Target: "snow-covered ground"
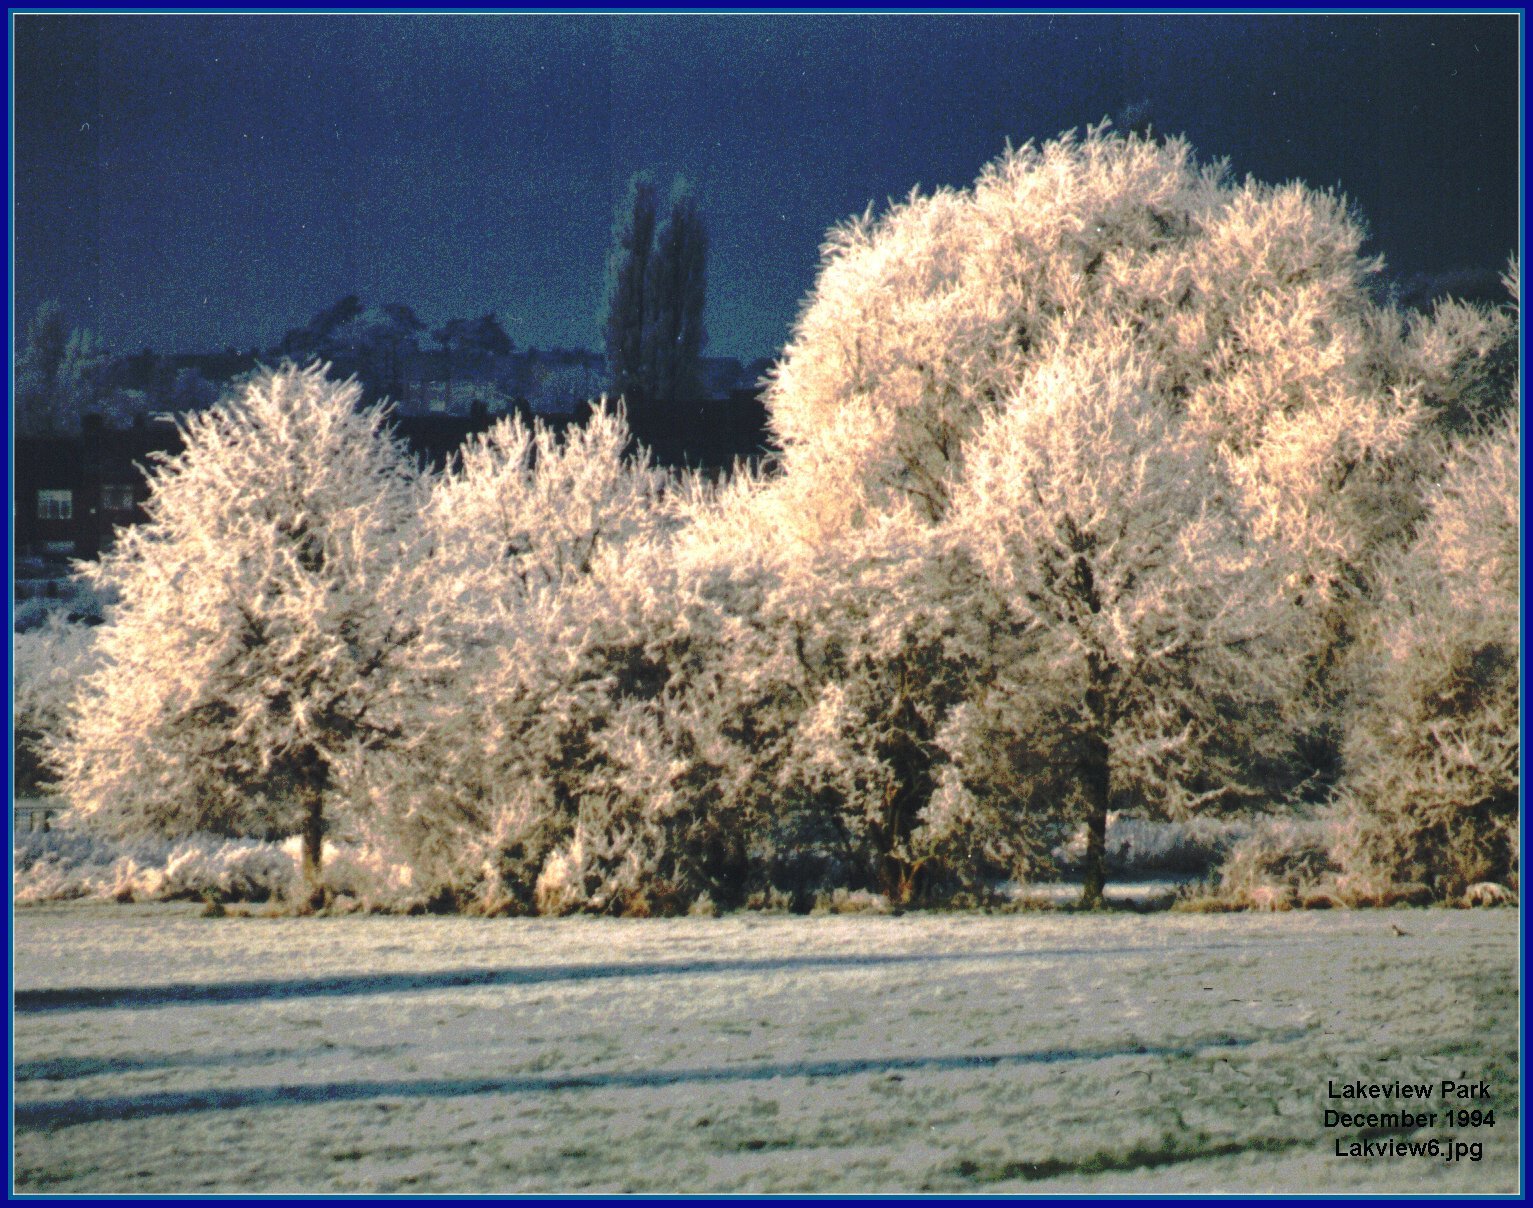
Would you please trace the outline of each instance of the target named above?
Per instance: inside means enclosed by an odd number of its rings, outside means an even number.
[[[15,914],[15,1187],[30,1192],[521,1192],[668,1191],[845,1192],[1516,1191],[1518,1182],[1517,913],[1426,911],[1214,915],[921,914],[640,921],[352,917],[311,919],[201,918],[194,906],[78,903],[21,909]],[[1398,1081],[1431,1081],[1438,1126],[1414,1132],[1325,1127],[1329,1083]],[[1482,1143],[1481,1162],[1410,1156],[1336,1157],[1335,1146],[1450,1136]],[[1440,1080],[1487,1086],[1495,1125],[1474,1130],[1443,1125]]]

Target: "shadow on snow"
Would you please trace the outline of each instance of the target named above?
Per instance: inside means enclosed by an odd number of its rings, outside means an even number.
[[[793,970],[874,968],[912,964],[1022,961],[1080,957],[1152,956],[1163,959],[1168,953],[1252,948],[1251,944],[1231,941],[1169,946],[1132,946],[1111,948],[869,955],[836,955],[619,964],[587,964],[516,968],[470,968],[432,972],[351,974],[323,977],[112,987],[72,987],[15,991],[13,1009],[16,1014],[69,1010],[128,1009],[233,1003],[270,999],[346,996],[651,977],[739,973],[752,974]]]
[[[1191,1057],[1204,1050],[1243,1048],[1263,1041],[1285,1043],[1305,1035],[1298,1031],[1241,1038],[1226,1035],[1176,1046],[1127,1045],[1092,1050],[1060,1049],[1008,1053],[784,1062],[758,1065],[540,1076],[324,1082],[14,1103],[14,1124],[19,1129],[49,1129],[110,1120],[249,1109],[313,1106],[376,1099],[432,1099],[610,1089],[650,1089],[677,1085],[767,1081],[782,1078],[835,1078],[869,1074],[970,1070],[1143,1056],[1167,1058]]]
[[[66,1057],[17,1062],[12,1069],[15,1082],[49,1081],[56,1082],[87,1078],[182,1068],[211,1068],[268,1064],[288,1060],[299,1060],[347,1055],[360,1057],[393,1055],[404,1051],[406,1045],[343,1045],[323,1044],[304,1048],[251,1050],[217,1053],[180,1053],[102,1057]]]

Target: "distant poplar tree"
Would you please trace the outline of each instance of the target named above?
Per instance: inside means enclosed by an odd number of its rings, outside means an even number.
[[[614,227],[614,242],[609,264],[608,310],[605,335],[609,377],[613,394],[631,398],[642,392],[647,295],[646,279],[657,224],[658,204],[655,183],[644,173],[630,179],[627,196]]]
[[[702,320],[706,291],[707,232],[693,196],[680,181],[674,189],[669,219],[658,235],[646,282],[648,321],[645,334],[645,359],[650,393],[656,400],[670,401],[695,395],[700,387],[698,372],[701,351],[707,337]]]
[[[652,179],[643,174],[634,176],[616,228],[611,266],[606,341],[609,375],[613,392],[634,402],[669,402],[689,396],[699,388],[698,366],[706,335],[702,319],[706,287],[707,229],[686,183],[678,179],[672,189],[669,214],[663,226],[659,222],[658,193]]]

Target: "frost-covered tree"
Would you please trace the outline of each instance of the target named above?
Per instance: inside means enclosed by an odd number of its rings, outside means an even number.
[[[778,796],[793,791],[786,754],[794,719],[802,712],[801,675],[782,616],[783,593],[767,547],[743,538],[741,499],[755,488],[738,482],[721,488],[661,475],[631,444],[622,416],[604,408],[562,434],[509,419],[467,445],[460,465],[439,480],[428,515],[436,548],[438,588],[451,597],[453,643],[463,651],[461,672],[421,711],[423,743],[373,763],[371,792],[391,805],[387,823],[423,879],[470,909],[675,913],[705,898],[720,906],[740,902],[766,879],[802,864],[795,850]]]
[[[1378,591],[1360,626],[1363,640],[1350,670],[1355,689],[1346,720],[1345,771],[1340,797],[1351,825],[1346,853],[1350,873],[1363,879],[1428,883],[1441,897],[1453,897],[1478,880],[1516,882],[1518,875],[1520,608],[1520,473],[1517,350],[1520,315],[1520,263],[1514,256],[1502,280],[1511,304],[1497,310],[1448,300],[1411,322],[1403,340],[1404,362],[1420,381],[1436,430],[1448,436],[1427,446],[1420,475],[1426,485],[1402,512],[1406,539],[1385,552]]]
[[[1369,498],[1421,422],[1416,386],[1396,363],[1399,320],[1373,305],[1368,286],[1375,265],[1358,254],[1364,234],[1341,198],[1296,184],[1277,187],[1231,180],[1223,164],[1199,164],[1185,140],[1118,136],[1101,128],[1010,151],[986,168],[971,189],[913,196],[876,219],[870,213],[831,232],[819,276],[766,396],[800,530],[810,540],[838,531],[901,499],[935,521],[945,515],[974,434],[986,416],[1007,405],[1040,362],[1130,332],[1163,406],[1186,414],[1195,431],[1232,463],[1271,531],[1304,551],[1318,593],[1331,592],[1371,539]]]
[[[1012,631],[1023,640],[1013,672],[1030,701],[1018,721],[1024,764],[1074,798],[1088,831],[1083,900],[1099,904],[1104,884],[1106,817],[1115,797],[1159,813],[1183,817],[1201,808],[1259,800],[1269,789],[1252,781],[1251,768],[1282,753],[1289,736],[1280,709],[1292,690],[1292,609],[1279,589],[1281,564],[1253,540],[1243,504],[1188,418],[1162,406],[1154,376],[1126,334],[1079,351],[1062,350],[1028,374],[1008,404],[981,423],[954,494],[951,518],[1006,601]]]
[[[261,371],[214,408],[183,420],[183,453],[162,459],[150,473],[149,523],[122,532],[115,548],[85,572],[119,601],[96,638],[101,664],[75,700],[72,725],[55,752],[63,790],[80,812],[122,832],[301,835],[307,882],[317,889],[327,808],[362,751],[411,740],[400,724],[403,704],[454,657],[440,646],[420,512],[425,497],[411,464],[387,433],[380,410],[359,411],[360,386],[327,380],[322,366]]]
[[[765,397],[785,472],[768,489],[783,538],[813,551],[904,507],[936,527],[945,524],[993,418],[1013,407],[1047,365],[1091,365],[1100,350],[1128,342],[1150,410],[1174,416],[1240,505],[1252,540],[1285,567],[1275,591],[1299,609],[1305,624],[1290,637],[1307,673],[1289,709],[1302,717],[1301,749],[1311,797],[1319,797],[1338,772],[1343,666],[1384,562],[1410,537],[1432,467],[1439,416],[1479,406],[1504,359],[1506,323],[1493,313],[1450,310],[1412,321],[1374,299],[1375,263],[1360,255],[1364,230],[1343,198],[1296,183],[1280,186],[1233,179],[1223,163],[1201,164],[1182,138],[1121,137],[1101,128],[1006,152],[969,189],[914,195],[875,218],[871,211],[831,232],[818,278]]]
[[[96,660],[95,627],[70,621],[61,612],[53,611],[44,616],[42,623],[12,634],[13,775],[17,793],[31,793],[50,786],[53,774],[47,763],[47,745],[61,736],[67,720],[69,703]]]
[[[385,762],[376,791],[392,802],[390,830],[429,875],[460,896],[479,878],[488,897],[526,909],[545,856],[568,836],[595,784],[597,748],[615,734],[612,700],[646,679],[639,621],[669,582],[664,557],[645,547],[667,524],[659,503],[663,478],[642,456],[628,457],[629,432],[621,414],[600,407],[585,424],[557,433],[542,423],[507,418],[465,444],[459,464],[437,480],[424,518],[433,542],[434,589],[446,618],[443,632],[460,653],[461,669],[452,685],[416,711],[425,740],[416,752]]]
[[[738,695],[721,612],[679,576],[666,542],[642,542],[595,566],[593,574],[561,592],[557,648],[566,662],[547,682],[546,723],[529,730],[543,752],[537,777],[560,836],[540,868],[532,892],[541,911],[560,912],[574,909],[623,913],[677,913],[704,897],[724,906],[741,901],[748,876],[749,829],[744,808],[756,798],[749,759],[742,757],[743,736],[730,725],[740,714],[724,704]]]

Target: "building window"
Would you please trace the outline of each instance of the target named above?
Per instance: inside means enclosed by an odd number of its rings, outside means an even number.
[[[73,491],[66,489],[45,489],[37,491],[37,519],[57,521],[73,519]]]
[[[108,483],[101,486],[101,505],[104,510],[112,512],[132,511],[135,505],[133,485]]]

